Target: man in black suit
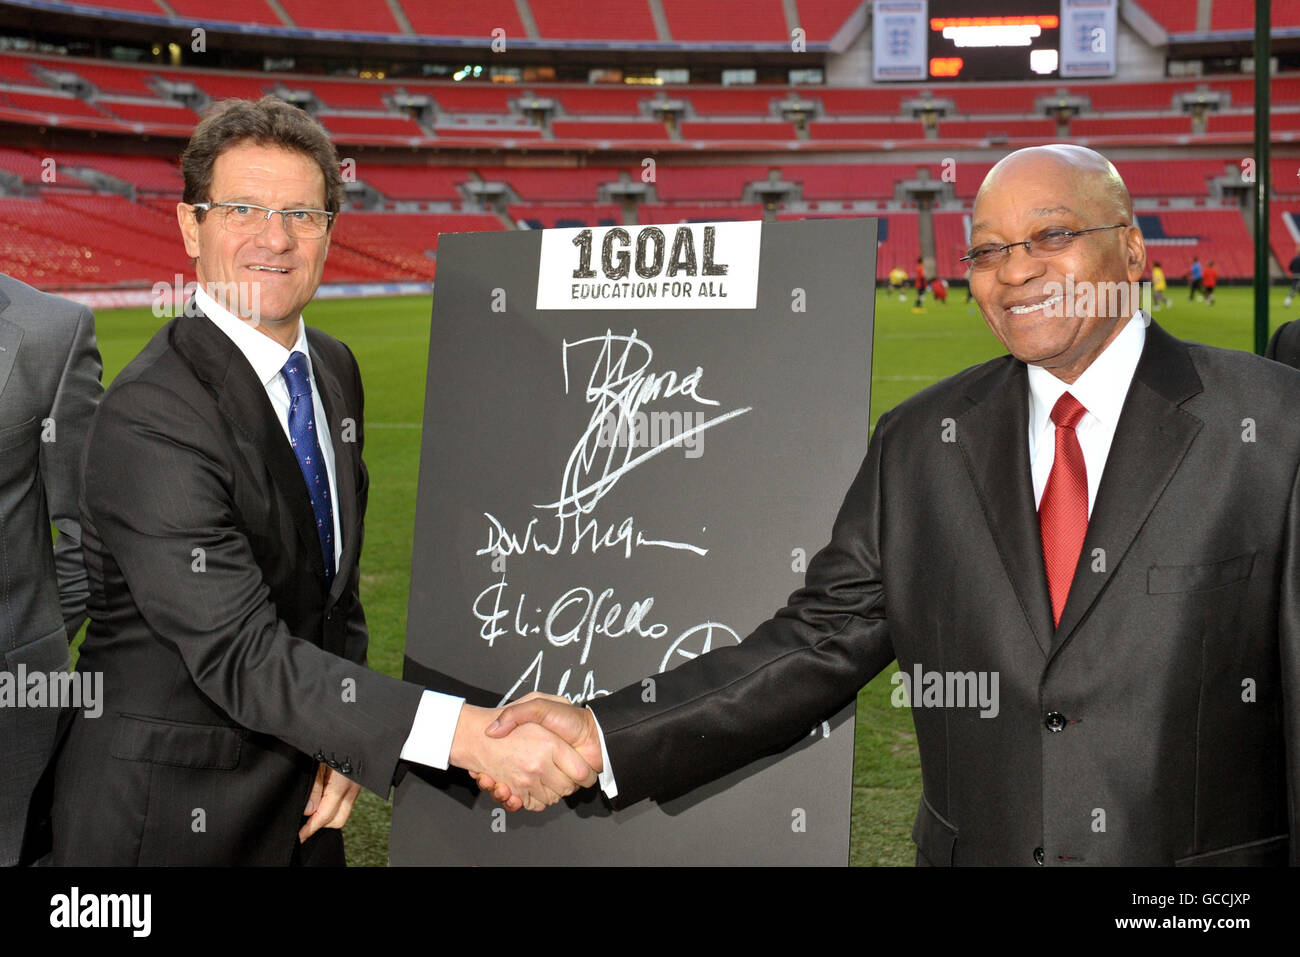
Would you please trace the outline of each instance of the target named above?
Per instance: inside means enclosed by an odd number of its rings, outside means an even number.
[[[800,739],[896,658],[903,672],[997,674],[1000,700],[993,716],[951,700],[912,699],[924,783],[913,834],[919,864],[1296,864],[1300,824],[1300,426],[1300,375],[1250,354],[1177,341],[1138,310],[1133,290],[1145,267],[1145,250],[1123,182],[1105,158],[1077,146],[1051,146],[1015,152],[991,169],[976,199],[969,255],[972,288],[988,325],[1010,353],[935,384],[881,417],[831,536],[787,606],[738,646],[716,650],[657,678],[655,701],[647,704],[635,684],[581,709],[544,697],[510,707],[490,734],[508,734],[523,721],[540,721],[574,743],[602,773],[602,784],[617,803],[673,796]]]
[[[182,160],[186,191],[177,218],[198,279],[194,313],[169,322],[112,383],[87,440],[82,504],[89,572],[91,621],[78,669],[103,673],[104,716],[95,720],[76,714],[55,766],[52,824],[56,864],[342,864],[341,829],[362,784],[386,798],[401,759],[438,767],[501,767],[540,806],[594,776],[572,749],[547,732],[531,751],[484,749],[491,712],[366,669],[367,629],[357,586],[368,481],[363,462],[363,397],[358,365],[346,345],[303,324],[301,313],[320,281],[342,190],[336,153],[321,126],[297,108],[269,96],[258,102],[228,101],[199,123]]]
[[[1284,323],[1275,330],[1266,348],[1265,357],[1281,362],[1294,368],[1300,369],[1300,321],[1293,320]]]
[[[96,345],[93,318],[88,308],[39,291],[6,275],[0,275],[0,681],[7,682],[15,695],[28,696],[28,680],[67,671],[70,645],[85,618],[87,585],[77,502],[81,448],[102,390],[100,357]],[[60,700],[46,701],[44,707],[20,707],[0,691],[0,756],[6,768],[0,779],[0,867],[18,863],[29,800],[54,748]],[[58,530],[57,540],[51,549],[50,524]]]

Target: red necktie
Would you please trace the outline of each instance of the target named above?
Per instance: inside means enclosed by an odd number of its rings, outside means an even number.
[[[1088,487],[1085,460],[1074,428],[1087,410],[1067,391],[1058,400],[1050,415],[1055,427],[1055,456],[1039,507],[1040,528],[1045,565],[1055,625],[1059,624],[1082,548],[1088,525]]]

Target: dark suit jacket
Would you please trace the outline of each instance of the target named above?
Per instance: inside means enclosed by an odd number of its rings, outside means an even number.
[[[739,646],[706,654],[657,679],[656,703],[643,702],[637,685],[591,703],[605,735],[622,802],[670,796],[791,743],[848,701],[895,657],[904,671],[999,673],[999,713],[987,719],[972,707],[913,707],[924,783],[914,830],[920,864],[1102,864],[1295,863],[1300,819],[1300,374],[1252,355],[1177,341],[1152,323],[1108,457],[1072,588],[1059,627],[1053,629],[1027,450],[1027,370],[1009,355],[972,368],[917,394],[880,419],[827,546],[810,565],[803,590]]]
[[[333,437],[343,548],[338,573],[327,593],[311,505],[301,472],[263,387],[243,355],[215,325],[202,316],[176,319],[165,326],[109,388],[87,442],[82,510],[91,583],[91,624],[77,667],[104,672],[105,711],[98,720],[77,716],[56,762],[52,833],[57,864],[290,864],[302,813],[319,760],[386,798],[423,689],[365,669],[367,630],[358,594],[358,565],[368,481],[362,461],[362,386],[355,361],[345,345],[314,329],[307,332],[313,367]],[[319,839],[341,846],[338,831],[325,831]]]
[[[1300,370],[1300,321],[1291,321],[1282,324],[1274,333],[1267,346],[1265,356]]]
[[[12,674],[66,670],[69,661],[68,644],[84,622],[87,588],[77,501],[82,446],[103,387],[91,311],[83,306],[40,292],[8,276],[0,275],[0,671]],[[58,714],[54,708],[4,708],[0,708],[0,840],[0,867],[18,861],[29,798],[53,751]],[[59,538],[51,551],[50,523],[56,526]]]

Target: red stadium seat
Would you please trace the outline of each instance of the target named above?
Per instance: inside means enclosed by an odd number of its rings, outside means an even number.
[[[683,138],[690,140],[783,140],[794,139],[796,135],[793,123],[772,120],[761,122],[713,122],[683,121],[680,125]]]
[[[637,212],[638,223],[642,225],[654,224],[667,225],[691,222],[712,222],[761,220],[763,215],[762,205],[758,204],[728,204],[704,205],[648,203],[639,206]]]
[[[697,0],[662,0],[662,5],[672,39],[679,42],[764,42],[789,43],[791,38],[787,28],[781,0],[711,0],[705,4]]]
[[[284,25],[265,0],[223,0],[217,7],[205,0],[168,0],[168,4],[180,17],[201,21],[214,19],[244,24],[260,24],[279,27]],[[153,12],[157,14],[160,8],[155,3]]]
[[[472,37],[487,42],[495,29],[504,30],[507,43],[513,38],[524,37],[526,33],[513,0],[476,0],[471,4],[434,3],[415,0],[415,2],[403,2],[402,8],[415,33],[429,36]]]
[[[1186,115],[1178,116],[1116,117],[1083,116],[1073,119],[1070,124],[1070,133],[1074,136],[1089,137],[1151,135],[1156,134],[1191,134],[1191,117]]]
[[[344,142],[364,142],[369,139],[393,137],[422,138],[428,136],[417,123],[408,117],[392,115],[330,114],[321,114],[317,117],[325,128]]]
[[[432,200],[453,201],[461,198],[457,187],[459,183],[472,179],[468,170],[433,166],[405,166],[383,165],[368,161],[364,161],[357,166],[357,178],[371,186],[390,199],[407,200]]]
[[[1196,5],[1187,3],[1186,0],[1141,0],[1140,6],[1167,31],[1171,33],[1193,32],[1196,27]]]
[[[386,3],[359,3],[354,0],[279,0],[280,7],[288,14],[294,25],[308,29],[336,31],[350,33],[370,33],[399,34],[403,32]]]
[[[658,39],[647,0],[626,0],[613,10],[606,0],[530,0],[530,5],[540,38],[561,40],[569,39],[600,40],[654,41]]]
[[[798,25],[805,30],[807,41],[811,43],[829,42],[845,24],[852,13],[862,5],[861,0],[802,0],[798,5]]]
[[[583,226],[622,225],[623,219],[620,208],[613,204],[598,204],[571,206],[547,206],[512,204],[506,209],[511,219],[530,228],[561,228]]]
[[[550,128],[557,139],[571,139],[587,141],[602,140],[665,140],[669,138],[668,131],[664,123],[652,120],[634,121],[554,120]]]
[[[807,124],[812,139],[817,140],[851,139],[873,141],[900,140],[919,140],[925,137],[924,127],[920,121],[904,122],[900,121],[863,122],[851,121],[814,121]]]

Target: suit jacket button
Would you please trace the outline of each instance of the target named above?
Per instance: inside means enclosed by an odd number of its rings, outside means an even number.
[[[319,762],[324,763],[326,759],[323,751],[318,750],[313,756],[315,760]]]
[[[349,761],[344,761],[339,768],[339,771],[344,774],[351,774],[354,770],[353,766]]]
[[[1033,851],[1033,855],[1035,863],[1040,866],[1044,866],[1045,857],[1043,847],[1036,847]]]
[[[1067,721],[1066,717],[1058,711],[1053,711],[1046,714],[1045,725],[1050,732],[1057,733],[1061,731],[1066,727]]]

